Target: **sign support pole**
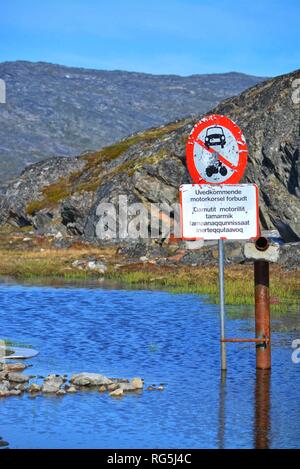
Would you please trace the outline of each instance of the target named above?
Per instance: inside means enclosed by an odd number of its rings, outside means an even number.
[[[225,306],[224,283],[224,242],[221,238],[219,241],[218,239],[219,257],[219,287],[220,309],[220,319],[221,341],[221,370],[227,370],[226,359],[226,343],[224,342],[225,336]]]

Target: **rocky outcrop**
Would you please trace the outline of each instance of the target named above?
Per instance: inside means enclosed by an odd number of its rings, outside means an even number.
[[[140,133],[98,152],[88,153],[78,158],[64,160],[54,159],[35,165],[24,171],[18,180],[9,187],[1,203],[0,215],[2,223],[31,224],[41,233],[59,233],[63,236],[77,237],[92,243],[108,242],[98,237],[97,226],[101,216],[98,209],[100,203],[113,203],[118,210],[125,195],[128,204],[139,202],[148,210],[151,203],[170,204],[178,202],[178,189],[180,184],[191,182],[185,163],[185,143],[194,124],[201,116],[196,118],[172,123],[167,126]],[[243,182],[256,182],[260,191],[260,222],[263,229],[277,229],[285,241],[296,241],[300,239],[299,156],[298,142],[299,120],[299,108],[291,99],[293,80],[300,77],[300,71],[272,79],[246,91],[239,96],[225,101],[215,108],[212,112],[226,115],[235,121],[243,130],[249,146],[249,160]],[[123,243],[126,250],[141,248],[138,255],[145,256],[147,250],[162,250],[166,241],[163,237],[150,243],[131,239],[129,234],[122,240],[119,229],[118,236],[109,242]],[[160,215],[172,223],[176,213]],[[140,214],[140,220],[149,229],[147,215]]]
[[[85,165],[83,160],[76,158],[71,159],[67,158],[52,158],[52,159],[29,166],[25,171],[23,171],[18,179],[8,187],[4,197],[0,200],[1,208],[0,220],[5,213],[5,220],[15,226],[25,226],[34,223],[34,218],[28,218],[28,212],[26,208],[31,201],[38,201],[43,195],[43,190],[52,184],[56,184],[64,178],[76,171],[83,169]],[[46,210],[39,211],[36,216],[36,222],[41,229],[49,224],[53,219],[55,212],[53,205],[55,205],[55,198],[60,197],[63,193],[58,185],[56,192],[54,187],[49,199],[50,205]]]

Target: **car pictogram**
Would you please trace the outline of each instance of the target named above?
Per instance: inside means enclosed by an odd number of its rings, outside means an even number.
[[[222,127],[218,126],[215,126],[207,128],[205,139],[205,145],[208,147],[212,146],[219,145],[223,148],[225,147],[226,141],[225,135]]]

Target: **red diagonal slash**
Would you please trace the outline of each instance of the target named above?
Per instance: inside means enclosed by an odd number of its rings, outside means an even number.
[[[197,143],[207,151],[211,153],[212,154],[216,154],[218,157],[219,161],[220,161],[232,170],[235,171],[239,168],[235,166],[218,152],[217,151],[206,146],[204,142],[203,142],[199,139],[195,139],[196,144]]]

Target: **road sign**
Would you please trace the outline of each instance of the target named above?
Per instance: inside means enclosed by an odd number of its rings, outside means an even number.
[[[216,240],[217,239],[236,239],[234,240],[257,238],[259,234],[258,197],[258,187],[254,184],[224,185],[184,184],[180,188],[181,226],[182,234],[182,238],[187,240],[196,239]]]
[[[246,142],[241,130],[235,123],[225,116],[217,115],[210,115],[205,117],[195,125],[187,141],[186,150],[187,167],[194,182],[198,184],[237,184],[243,176],[246,167],[248,151]]]

